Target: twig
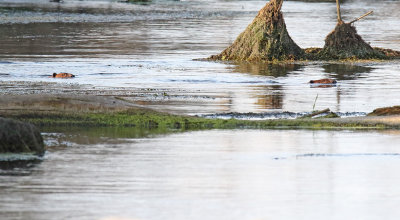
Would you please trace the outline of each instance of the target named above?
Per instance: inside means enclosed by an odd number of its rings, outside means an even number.
[[[329,108],[319,111],[317,111],[307,115],[300,117],[301,118],[311,118],[317,115],[320,115],[321,114],[330,112],[330,109]]]
[[[356,19],[355,19],[352,21],[348,23],[351,24],[369,15],[373,13],[373,11],[370,11],[365,14]]]
[[[338,23],[342,23],[342,21],[340,9],[340,4],[339,0],[336,0],[337,12],[338,19]]]
[[[275,3],[275,9],[278,11],[280,11],[283,3],[283,0],[276,0]]]
[[[318,99],[318,93],[317,95],[314,102],[313,107],[313,111],[314,111],[317,99]]]

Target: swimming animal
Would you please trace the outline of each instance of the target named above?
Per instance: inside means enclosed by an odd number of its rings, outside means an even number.
[[[68,73],[60,73],[56,74],[58,73],[53,73],[52,77],[55,78],[71,78],[75,77],[75,75]]]
[[[332,79],[325,78],[325,79],[314,80],[310,80],[310,82],[308,83],[315,84],[336,84],[337,82],[336,80]]]

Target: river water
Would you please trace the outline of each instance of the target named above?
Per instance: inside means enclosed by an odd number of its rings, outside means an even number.
[[[5,164],[0,170],[0,219],[259,219],[398,219],[399,190],[400,136],[397,131],[377,132],[373,131],[245,130],[222,131],[218,130],[183,133],[158,131],[138,131],[131,129],[63,129],[47,128],[43,132],[48,150],[42,160],[15,165]],[[90,94],[119,96],[137,104],[160,110],[189,115],[216,114],[224,118],[226,113],[279,113],[287,111],[298,113],[311,111],[315,101],[316,109],[328,108],[343,114],[364,114],[378,107],[398,105],[400,61],[372,63],[336,64],[317,63],[278,65],[209,62],[193,60],[216,54],[226,48],[252,20],[266,1],[158,1],[130,4],[114,1],[74,1],[66,0],[62,3],[51,3],[46,0],[0,0],[0,94]],[[400,50],[399,32],[400,1],[349,0],[342,4],[343,19],[348,21],[370,10],[375,12],[355,25],[360,35],[373,46]],[[321,2],[284,1],[283,10],[289,33],[301,47],[322,47],[326,36],[335,26],[336,8],[335,3]],[[338,85],[328,88],[310,87],[307,81],[326,77],[336,78]],[[55,79],[47,77],[54,72],[70,72],[77,76],[73,79]]]
[[[219,219],[246,220],[271,219],[398,219],[400,212],[398,208],[400,193],[400,175],[398,171],[400,164],[399,131],[376,132],[372,131],[320,131],[298,130],[229,130],[199,131],[166,135],[158,134],[138,134],[131,130],[121,131],[103,129],[91,131],[71,131],[44,133],[50,149],[41,163],[23,168],[2,171],[0,186],[0,212],[3,219],[158,219]]]
[[[221,51],[234,41],[236,37],[252,20],[266,1],[158,1],[146,4],[129,4],[106,1],[65,1],[61,4],[44,1],[13,1],[1,0],[0,5],[0,61],[1,93],[32,93],[71,92],[71,84],[82,85],[84,91],[109,95],[122,95],[127,99],[138,104],[182,114],[206,114],[236,112],[298,112],[311,111],[317,95],[316,109],[328,108],[337,112],[370,112],[375,108],[399,104],[396,94],[400,92],[399,61],[373,64],[320,64],[296,65],[234,64],[194,61],[193,59],[208,57]],[[343,20],[348,21],[370,10],[374,10],[373,14],[355,23],[360,35],[373,46],[400,50],[400,33],[397,19],[400,15],[400,3],[396,1],[346,1],[342,6]],[[301,47],[322,47],[326,35],[334,28],[336,20],[336,5],[331,3],[314,3],[295,1],[284,1],[283,10],[289,33]],[[308,81],[326,77],[335,78],[338,82],[337,86],[330,88],[311,88]],[[69,72],[78,76],[70,81],[48,78],[53,72]],[[40,82],[57,83],[52,86],[30,86],[29,82]]]

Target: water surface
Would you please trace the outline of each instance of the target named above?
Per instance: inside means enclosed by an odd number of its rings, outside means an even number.
[[[14,93],[30,93],[70,91],[71,83],[80,86],[78,90],[97,94],[120,95],[135,103],[182,114],[205,114],[235,112],[301,112],[310,111],[318,94],[316,107],[320,109],[327,108],[339,112],[369,112],[376,108],[398,104],[399,81],[398,77],[400,64],[396,61],[371,64],[324,64],[292,65],[238,64],[192,61],[197,58],[204,58],[218,53],[231,44],[239,33],[249,24],[266,1],[206,1],[158,1],[142,4],[129,4],[112,1],[65,1],[61,4],[44,1],[11,1],[1,0],[0,5],[0,90],[1,94]],[[343,18],[348,21],[372,9],[374,13],[356,24],[359,33],[370,45],[400,50],[398,24],[400,3],[396,1],[366,1],[347,1],[342,4]],[[284,1],[283,10],[289,32],[294,40],[302,47],[323,47],[325,36],[336,26],[336,5],[328,2],[316,3],[296,1]],[[326,77],[337,79],[339,85],[329,88],[310,87],[308,81]],[[75,79],[63,80],[48,78],[53,72],[70,72],[77,75]],[[57,83],[54,87],[48,86],[31,88],[30,82],[46,82]]]
[[[158,131],[142,131],[131,128],[62,129],[51,128],[43,131],[48,149],[43,159],[39,161],[2,166],[0,170],[0,215],[2,219],[97,219],[118,218],[151,220],[166,219],[230,219],[234,220],[279,219],[398,219],[400,150],[398,131],[387,131],[229,130],[195,131],[186,133]],[[398,105],[400,62],[396,61],[367,64],[327,64],[319,63],[278,65],[208,62],[192,60],[217,54],[232,43],[236,37],[252,20],[266,1],[155,1],[144,4],[127,4],[114,1],[65,1],[61,4],[40,0],[36,1],[20,0],[16,1],[0,0],[0,95],[19,94],[92,94],[120,97],[136,104],[183,114],[220,114],[223,118],[230,112],[267,114],[288,111],[298,114],[311,111],[315,102],[317,109],[330,108],[334,111],[365,114],[377,107]],[[342,4],[344,20],[348,21],[372,9],[374,14],[355,24],[359,32],[370,45],[400,50],[398,24],[400,1],[363,1],[349,0]],[[283,10],[288,29],[293,39],[302,47],[322,47],[326,35],[333,29],[336,19],[336,8],[334,2],[316,3],[297,1],[284,1]],[[310,87],[307,81],[325,77],[335,78],[339,84],[329,88]],[[64,80],[48,78],[54,72],[68,72],[78,75],[73,79]]]
[[[84,132],[44,133],[49,147],[44,160],[28,169],[2,170],[0,178],[0,213],[3,219],[104,219],[109,218],[158,220],[165,219],[230,219],[234,220],[279,219],[396,219],[400,213],[397,207],[400,196],[400,176],[398,170],[400,164],[399,133],[395,131],[380,132],[370,131],[253,130],[202,131],[152,136],[153,138],[129,138],[129,132],[117,138],[111,131]],[[96,139],[93,133],[102,134]]]

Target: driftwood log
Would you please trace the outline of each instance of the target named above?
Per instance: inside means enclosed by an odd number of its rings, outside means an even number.
[[[328,108],[324,109],[320,111],[315,111],[309,114],[305,115],[301,117],[300,118],[300,119],[311,118],[315,116],[317,116],[323,114],[328,113],[328,114],[330,118],[334,117],[338,117],[335,113],[331,112],[332,111]]]

